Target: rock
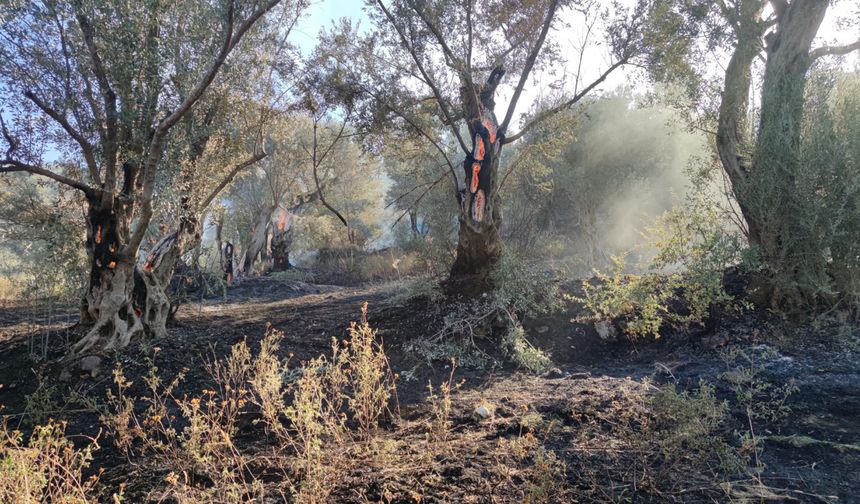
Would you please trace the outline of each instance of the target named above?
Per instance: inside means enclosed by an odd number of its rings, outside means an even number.
[[[99,356],[88,356],[81,359],[80,364],[80,369],[85,372],[89,372],[92,377],[96,377],[99,372],[100,367],[102,360]]]
[[[540,376],[546,379],[557,379],[565,377],[564,373],[558,368],[552,368],[547,371]]]
[[[475,408],[474,413],[477,417],[481,419],[485,419],[489,418],[493,416],[493,409],[491,405],[486,404],[482,404]]]
[[[618,330],[611,321],[607,320],[600,320],[594,323],[594,327],[600,338],[605,341],[613,341],[617,340],[618,334]]]

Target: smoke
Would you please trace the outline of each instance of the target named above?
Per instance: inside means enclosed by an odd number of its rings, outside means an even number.
[[[539,228],[552,243],[552,257],[560,260],[576,274],[588,274],[592,268],[604,268],[612,257],[630,251],[629,263],[632,267],[650,255],[643,232],[662,213],[681,203],[690,183],[685,171],[693,158],[708,151],[707,139],[703,134],[689,132],[673,111],[665,106],[641,103],[630,91],[622,90],[610,96],[590,102],[577,111],[571,112],[568,123],[570,138],[566,145],[543,164],[549,168],[548,174],[541,175],[539,168],[527,169],[518,174],[516,183],[509,193],[512,200],[506,215],[522,215],[525,210],[536,208],[532,222],[507,229],[506,237],[516,244],[522,229]],[[534,237],[523,235],[522,246],[534,249]],[[543,137],[529,140],[535,145],[547,139]],[[534,189],[541,184],[545,190]]]

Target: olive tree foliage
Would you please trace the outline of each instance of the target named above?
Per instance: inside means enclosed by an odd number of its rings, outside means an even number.
[[[277,118],[268,129],[272,142],[271,153],[253,169],[239,179],[224,197],[226,237],[236,237],[240,252],[237,273],[249,275],[257,259],[268,259],[262,268],[290,269],[289,252],[296,247],[313,252],[326,248],[333,249],[353,244],[364,244],[377,232],[375,223],[380,219],[368,208],[376,203],[373,164],[366,161],[357,144],[351,139],[343,121],[320,122],[320,116],[314,117],[301,111]]]
[[[800,171],[797,182],[801,220],[797,224],[801,238],[811,240],[816,247],[826,246],[824,260],[816,255],[809,259],[810,264],[802,263],[804,275],[808,275],[807,285],[814,289],[825,289],[823,296],[854,311],[855,315],[860,315],[860,214],[860,98],[860,75],[843,73],[837,70],[822,68],[812,73],[806,92],[805,116],[801,126]]]
[[[0,298],[25,296],[38,298],[55,297],[64,300],[79,299],[86,282],[86,256],[81,245],[84,239],[84,202],[78,192],[21,174],[8,175],[0,186]]]
[[[856,195],[831,184],[821,186],[829,169],[818,157],[808,155],[805,146],[819,133],[803,127],[821,95],[807,91],[807,84],[814,68],[825,68],[826,60],[860,50],[860,40],[843,45],[827,45],[818,41],[820,27],[832,3],[828,0],[723,0],[716,2],[667,2],[658,13],[664,27],[683,27],[690,48],[672,61],[672,68],[685,68],[675,75],[686,77],[695,111],[707,111],[698,117],[699,123],[715,134],[715,146],[722,166],[738,204],[748,242],[757,251],[766,267],[758,286],[757,298],[779,308],[795,309],[818,305],[856,305],[856,294],[844,282],[844,272],[856,270],[857,251],[845,252],[841,244],[847,236],[858,236],[843,212],[856,204]],[[706,91],[708,69],[716,66],[711,54],[729,54],[717,67],[724,69],[718,80],[717,96]],[[838,184],[854,185],[850,163],[842,160],[844,178]],[[833,134],[850,133],[844,129]]]
[[[386,148],[383,154],[385,172],[391,183],[386,190],[386,207],[394,212],[394,220],[391,226],[396,244],[406,251],[415,252],[430,265],[432,270],[438,272],[449,270],[456,254],[457,238],[457,208],[451,204],[450,176],[445,169],[445,161],[433,147],[424,142],[408,140],[391,142]]]
[[[139,252],[165,191],[159,191],[159,182],[180,164],[197,162],[206,151],[189,147],[195,153],[180,157],[178,143],[192,143],[200,122],[206,128],[207,114],[198,108],[212,86],[218,86],[232,53],[255,50],[254,44],[277,39],[278,26],[265,22],[297,15],[303,3],[287,2],[278,10],[279,0],[215,0],[207,2],[91,2],[83,0],[68,2],[22,2],[7,0],[0,4],[3,20],[0,30],[0,58],[5,66],[0,76],[0,106],[3,110],[2,134],[7,145],[0,164],[0,172],[23,172],[44,177],[79,191],[86,201],[86,249],[90,265],[88,283],[81,307],[81,323],[90,329],[72,348],[77,355],[123,347],[141,334],[163,335],[168,303],[156,263],[138,267]],[[241,165],[259,159],[263,152],[259,142],[245,154]],[[64,163],[47,164],[50,155],[60,154]],[[184,122],[187,134],[178,134]],[[196,178],[186,177],[192,186]]]
[[[591,2],[548,0],[475,2],[471,1],[378,0],[366,2],[373,29],[364,34],[345,21],[321,37],[318,69],[326,86],[326,98],[347,104],[361,130],[370,133],[368,147],[378,147],[380,135],[423,142],[444,162],[438,174],[447,173],[451,203],[458,213],[459,228],[457,253],[450,273],[470,290],[481,291],[491,284],[489,274],[500,258],[503,249],[499,233],[501,218],[498,190],[501,177],[498,163],[506,145],[517,141],[538,124],[590,95],[613,71],[644,56],[641,44],[647,3],[643,1],[628,10],[613,3],[608,9]],[[591,36],[581,50],[593,49],[598,37],[607,63],[590,81],[582,71],[571,77],[553,71],[583,56],[560,48],[551,33],[567,28],[563,15],[574,19],[578,29]],[[558,81],[552,84],[558,89],[553,106],[527,116],[518,127],[515,121],[518,103],[534,71],[540,70]],[[510,97],[497,105],[497,88],[510,90]]]

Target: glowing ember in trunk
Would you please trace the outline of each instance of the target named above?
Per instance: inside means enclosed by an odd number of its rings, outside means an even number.
[[[280,231],[284,231],[289,227],[291,214],[285,210],[280,210],[277,228]]]
[[[479,173],[481,169],[480,163],[474,163],[472,167],[472,175],[470,187],[470,190],[472,194],[476,193],[478,190],[479,177]]]
[[[100,224],[99,226],[98,224],[95,239],[95,243],[98,244],[102,243],[101,242],[101,232],[102,228]]]
[[[492,122],[488,117],[483,123],[484,127],[488,130],[490,143],[493,144],[496,142],[496,132]]]
[[[473,219],[477,222],[482,222],[484,216],[485,196],[483,190],[478,190],[475,199],[473,209]]]

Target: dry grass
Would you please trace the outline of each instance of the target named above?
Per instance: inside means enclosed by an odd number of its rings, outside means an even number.
[[[137,388],[117,369],[102,420],[110,439],[127,458],[122,475],[137,482],[129,501],[208,503],[291,501],[314,503],[383,501],[424,502],[540,502],[721,501],[762,486],[749,467],[750,455],[729,445],[727,408],[706,382],[689,392],[630,378],[594,377],[548,379],[525,374],[496,378],[485,387],[465,389],[457,380],[454,363],[446,381],[429,387],[427,402],[402,419],[397,407],[395,381],[378,334],[367,324],[365,306],[361,322],[350,325],[348,338],[332,341],[331,353],[291,366],[280,350],[284,334],[269,327],[257,351],[244,341],[234,345],[228,355],[207,364],[213,386],[188,395],[177,393],[183,375],[164,382],[156,365],[159,349],[152,349],[148,373]],[[61,425],[48,423],[25,444],[17,433],[5,433],[0,488],[7,496],[32,495],[29,502],[41,502],[49,494],[53,502],[94,502],[97,481],[83,478],[93,447],[75,448],[63,436]],[[474,414],[476,404],[485,404],[494,414],[482,419]]]
[[[92,452],[99,447],[95,439],[88,439],[85,448],[78,449],[64,436],[65,424],[51,420],[44,425],[36,427],[25,444],[21,431],[9,430],[5,420],[0,427],[0,501],[10,503],[32,504],[49,502],[69,504],[80,504],[95,502],[95,487],[98,481],[98,475],[87,478],[82,475],[92,461]]]

